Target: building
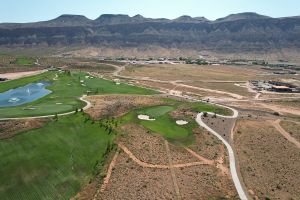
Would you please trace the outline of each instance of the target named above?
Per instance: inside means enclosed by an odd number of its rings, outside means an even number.
[[[273,85],[272,87],[272,91],[279,92],[293,92],[292,89],[292,88],[285,86],[281,86]]]

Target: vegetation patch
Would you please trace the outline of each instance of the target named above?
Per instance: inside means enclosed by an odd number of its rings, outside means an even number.
[[[75,72],[74,73],[68,72],[47,72],[36,76],[6,82],[0,85],[0,91],[4,91],[38,81],[43,80],[53,82],[47,89],[51,90],[52,93],[38,100],[21,106],[2,108],[0,110],[0,117],[3,118],[12,117],[37,116],[63,113],[73,111],[82,108],[86,104],[78,99],[85,94],[89,95],[100,94],[141,94],[145,95],[156,94],[156,92],[148,89],[132,86],[125,84],[116,85],[114,81],[91,77],[85,73]]]
[[[65,117],[60,117],[56,120],[50,122],[42,128],[25,132],[16,136],[12,139],[4,140],[0,141],[0,154],[1,158],[0,163],[0,183],[1,181],[0,193],[1,199],[68,199],[76,194],[84,184],[88,183],[91,178],[97,173],[103,164],[106,154],[110,151],[115,134],[109,134],[105,126],[100,127],[100,123],[92,121],[84,114],[78,113]]]
[[[201,102],[197,102],[189,104],[190,108],[194,111],[201,112],[210,112],[218,114],[225,115],[227,116],[232,115],[232,111],[230,110],[229,109],[214,105]]]
[[[197,127],[196,122],[192,119],[187,119],[192,122],[184,126],[180,126],[176,124],[176,119],[171,117],[170,112],[176,109],[178,107],[175,105],[164,105],[162,106],[155,106],[138,109],[131,112],[126,115],[122,118],[122,122],[125,123],[133,122],[141,125],[153,132],[161,135],[168,140],[172,142],[188,145],[193,143],[193,129]],[[150,116],[151,118],[155,118],[155,121],[150,121],[140,120],[136,117],[140,114],[144,114]]]
[[[26,57],[19,57],[18,59],[17,57],[15,61],[13,61],[13,64],[21,65],[30,66],[35,64],[36,60],[32,58]]]

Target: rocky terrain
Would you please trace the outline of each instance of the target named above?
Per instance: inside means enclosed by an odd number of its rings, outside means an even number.
[[[55,19],[43,22],[19,24],[15,23],[6,23],[0,24],[0,47],[39,47],[74,46],[120,48],[145,48],[148,46],[155,46],[165,48],[187,49],[226,52],[256,52],[260,51],[267,52],[279,52],[283,49],[295,50],[298,51],[300,47],[300,17],[275,18],[259,15],[255,13],[242,13],[232,15],[212,21],[210,21],[203,17],[199,17],[193,18],[189,16],[182,16],[176,19],[171,20],[167,19],[157,19],[145,18],[140,15],[131,17],[127,15],[102,15],[95,20],[91,20],[83,16],[77,15],[63,15]]]

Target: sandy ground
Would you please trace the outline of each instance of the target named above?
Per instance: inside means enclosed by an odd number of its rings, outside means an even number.
[[[267,198],[272,199],[298,199],[300,192],[300,179],[295,175],[300,174],[300,160],[299,162],[300,152],[298,148],[287,140],[273,127],[271,123],[266,123],[267,119],[261,120],[239,120],[235,129],[234,142],[238,156],[242,176],[248,190],[252,197],[258,199],[263,199]]]
[[[11,138],[18,134],[19,133],[27,131],[35,128],[39,128],[43,126],[47,120],[48,119],[29,119],[27,120],[20,120],[4,121],[0,121],[0,140],[5,139]]]
[[[233,125],[234,127],[235,119],[228,119],[219,117],[215,117],[210,115],[206,117],[203,116],[201,120],[211,128],[217,132],[221,134],[221,135],[227,142],[231,143],[231,132]]]
[[[280,126],[286,131],[299,142],[300,142],[300,121],[296,122],[298,121],[289,121],[285,120],[287,121],[282,120],[280,123]]]
[[[42,73],[46,71],[47,70],[40,70],[38,71],[21,72],[11,73],[0,74],[0,78],[6,78],[10,80],[18,79],[24,77],[36,75]]]
[[[272,124],[276,129],[279,132],[290,142],[294,144],[296,147],[300,149],[300,142],[284,129],[282,128],[280,124],[281,120],[279,119],[280,120],[273,121]]]
[[[227,167],[219,161],[219,156],[212,160],[203,156],[201,151],[195,152],[189,148],[185,148],[169,143],[160,136],[150,133],[140,126],[133,124],[129,124],[122,128],[123,135],[118,141],[120,152],[116,160],[113,159],[113,168],[109,174],[109,182],[105,181],[105,190],[100,191],[95,199],[189,199],[204,199],[222,197],[227,197],[235,200],[237,194],[229,174],[223,173],[222,168],[226,171]],[[218,148],[214,151],[219,152],[218,145],[211,148]],[[217,167],[217,165],[222,165],[222,167]]]
[[[113,117],[117,117],[122,115],[131,110],[137,107],[151,105],[157,105],[161,103],[160,99],[158,97],[154,96],[144,96],[136,95],[132,96],[128,95],[100,95],[96,96],[91,96],[87,97],[88,101],[90,101],[92,105],[92,107],[84,112],[88,113],[92,118],[96,119],[107,116]]]

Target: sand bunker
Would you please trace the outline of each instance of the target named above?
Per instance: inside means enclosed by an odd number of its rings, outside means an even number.
[[[151,121],[155,121],[155,119],[151,119],[148,115],[138,115],[138,119],[142,120]]]
[[[183,120],[177,120],[176,123],[178,125],[184,125],[188,124],[188,122]]]

